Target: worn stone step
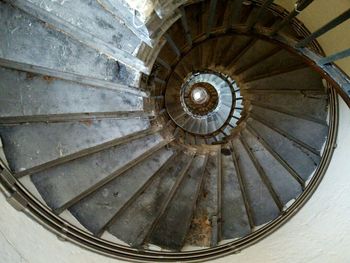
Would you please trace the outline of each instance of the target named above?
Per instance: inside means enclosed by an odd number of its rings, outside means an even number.
[[[274,130],[270,128],[262,123],[250,118],[248,119],[248,123],[261,138],[284,160],[306,181],[314,172],[316,168],[320,161],[320,157],[306,149],[303,148],[286,137]]]
[[[270,92],[261,93],[252,91],[244,95],[244,99],[251,101],[253,105],[261,106],[279,111],[285,112],[303,118],[313,120],[320,122],[326,123],[328,112],[328,96],[324,93],[318,92],[320,93],[315,93],[303,91],[290,93],[286,93],[282,91],[279,94],[277,89],[276,91]]]
[[[144,185],[148,187],[148,181],[150,181],[155,173],[172,154],[172,150],[168,150],[163,148],[152,155],[148,158],[128,170],[95,192],[83,199],[78,203],[70,208],[69,211],[77,218],[80,223],[93,233],[96,234],[100,233],[108,223],[128,202],[133,196],[137,194],[139,190],[143,189]],[[116,153],[115,158],[121,159],[122,157],[121,153]],[[135,151],[137,146],[133,145]],[[142,147],[147,147],[147,145]]]
[[[236,139],[232,141],[233,149],[237,158],[238,168],[242,177],[244,188],[247,195],[248,202],[251,209],[252,213],[253,222],[255,226],[259,226],[268,222],[276,218],[280,213],[279,209],[271,195],[268,189],[261,178],[258,171],[255,166],[249,154],[240,140],[241,139]]]
[[[259,138],[254,137],[252,134],[245,130],[242,130],[242,135],[245,139],[255,158],[259,164],[266,175],[276,193],[284,206],[290,201],[294,200],[301,194],[302,188],[298,181],[294,179],[292,175],[276,160],[274,156],[269,153],[259,141]]]
[[[84,85],[73,82],[40,75],[2,68],[0,68],[0,77],[2,81],[0,85],[1,98],[0,117],[23,116],[51,115],[56,114],[87,113],[112,112],[120,112],[143,111],[143,98],[140,96],[104,89],[95,88],[91,86]]]
[[[60,208],[90,188],[109,177],[113,176],[114,174],[133,160],[144,154],[153,147],[162,142],[162,138],[158,135],[150,135],[130,142],[130,143],[118,146],[112,147],[103,151],[86,156],[67,163],[56,166],[44,171],[31,175],[31,179],[45,201],[52,209],[56,210]]]
[[[229,147],[221,149],[222,171],[222,240],[228,239],[232,239],[242,237],[250,233],[251,231],[251,227],[249,221],[248,214],[246,209],[240,184],[238,178],[237,171],[237,167],[235,167],[232,155],[232,149]]]
[[[202,180],[206,162],[205,156],[198,155],[194,159],[191,164],[177,191],[157,224],[151,234],[149,240],[150,243],[166,248],[176,250],[181,250],[192,218],[193,212]]]
[[[48,123],[39,123],[16,125],[6,125],[0,126],[0,132],[5,152],[11,168],[16,173],[25,171],[26,170],[74,153],[90,147],[93,147],[111,140],[122,137],[135,132],[147,129],[150,125],[148,119],[141,119],[135,118],[133,119],[113,119],[91,120],[80,122]]]
[[[220,187],[218,184],[218,154],[209,156],[207,164],[204,175],[203,182],[196,206],[196,207],[185,242],[185,246],[209,247],[216,244],[218,241],[218,215],[220,207],[218,207],[219,198],[218,191]]]
[[[138,247],[143,244],[154,222],[159,214],[163,204],[176,182],[180,176],[180,172],[185,166],[188,161],[188,155],[184,154],[178,154],[171,164],[161,171],[157,177],[149,186],[124,212],[120,214],[115,223],[108,228],[107,231],[128,244],[133,247]]]
[[[65,34],[49,27],[41,21],[29,15],[22,11],[2,2],[0,5],[0,23],[5,25],[5,29],[0,32],[1,41],[0,46],[1,52],[0,57],[4,59],[11,60],[17,62],[29,64],[63,72],[73,73],[90,78],[95,78],[101,80],[106,80],[121,84],[132,85],[137,83],[139,73],[127,66],[107,56],[102,54],[96,50],[87,46]]]
[[[32,1],[24,0],[15,0],[12,4],[56,29],[66,34],[84,44],[120,62],[144,73],[148,73],[148,69],[141,60],[137,59],[134,55],[138,52],[139,47],[141,43],[140,39],[122,23],[108,12],[96,1],[84,1],[80,0],[76,1],[54,2],[46,0],[42,1],[36,0]]]
[[[320,153],[327,136],[328,132],[328,125],[319,123],[312,120],[306,120],[303,118],[298,116],[294,116],[290,114],[282,113],[278,111],[256,106],[253,104],[251,111],[252,114],[254,114],[254,118],[261,120],[279,130],[280,130],[305,144],[305,146],[311,150],[316,153]]]

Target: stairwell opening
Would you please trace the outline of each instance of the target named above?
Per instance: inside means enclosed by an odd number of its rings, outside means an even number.
[[[50,1],[19,0],[14,2],[0,1],[0,19],[6,30],[0,33],[4,41],[0,43],[0,74],[2,95],[0,111],[1,163],[1,183],[10,201],[19,209],[27,211],[60,237],[109,256],[136,261],[200,261],[234,253],[270,234],[298,211],[316,189],[326,170],[335,146],[338,117],[337,92],[345,97],[349,81],[330,61],[335,58],[326,58],[314,36],[294,17],[312,1],[298,1],[296,10],[290,13],[269,1],[223,1],[159,2],[148,18],[138,17],[124,5],[119,10],[114,1],[66,1],[62,4]],[[135,19],[142,19],[142,27],[135,28]],[[20,101],[20,107],[14,106],[10,101]],[[345,12],[341,19],[350,15]]]

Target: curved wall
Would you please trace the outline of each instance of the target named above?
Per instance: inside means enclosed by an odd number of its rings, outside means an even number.
[[[340,99],[340,106],[339,110],[340,120],[337,146],[325,177],[312,197],[300,211],[286,224],[265,239],[235,255],[216,260],[215,262],[239,262],[252,263],[263,262],[274,263],[278,262],[289,263],[317,262],[322,263],[334,262],[338,263],[349,262],[350,258],[350,170],[349,152],[350,132],[350,111],[347,105]],[[31,219],[26,215],[17,211],[8,204],[3,195],[0,195],[0,263],[69,263],[73,262],[96,263],[103,263],[122,262],[117,260],[98,255],[67,242],[59,241],[56,236]],[[311,31],[315,30],[350,7],[350,0],[338,0],[331,4],[329,0],[316,0],[299,17]],[[346,23],[317,39],[328,55],[349,47],[350,43],[349,29],[350,25],[350,19]],[[350,76],[350,57],[336,62],[340,67]],[[293,7],[294,1],[286,0],[278,0],[277,3],[289,10]]]
[[[337,146],[327,172],[319,187],[312,197],[300,211],[286,224],[263,240],[235,255],[216,260],[219,263],[235,262],[256,263],[260,262],[277,263],[310,263],[314,262],[323,263],[333,262],[338,263],[349,262],[350,256],[350,182],[349,178],[350,172],[349,152],[350,132],[350,111],[346,104],[340,100],[340,122]],[[0,263],[69,263],[73,262],[96,263],[103,263],[122,262],[117,260],[98,255],[67,242],[59,241],[56,236],[31,219],[26,215],[17,211],[8,204],[3,195],[0,195]]]

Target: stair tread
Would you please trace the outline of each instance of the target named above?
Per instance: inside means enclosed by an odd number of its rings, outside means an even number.
[[[246,67],[252,63],[252,61],[255,61],[267,54],[276,49],[276,45],[270,42],[258,39],[253,46],[248,49],[244,54],[235,64],[232,68],[233,71],[239,70],[245,67]],[[264,62],[259,65],[265,65],[265,59]]]
[[[275,71],[278,70],[284,69],[291,68],[295,66],[303,64],[303,63],[299,57],[285,50],[280,50],[280,51],[269,57],[263,60],[263,62],[258,64],[239,74],[238,78],[243,80],[248,78],[270,73]]]
[[[245,95],[245,100],[252,100],[253,102],[257,102],[263,105],[267,105],[272,108],[281,109],[301,115],[312,118],[325,121],[327,120],[328,110],[328,96],[324,93],[318,94],[308,93],[302,91],[298,93],[291,93],[287,94],[281,93],[268,93],[262,94],[256,93],[249,93]]]
[[[62,33],[45,26],[42,22],[19,10],[3,3],[0,3],[0,23],[6,25],[6,29],[0,32],[0,38],[4,40],[0,42],[0,49],[2,50],[1,57],[6,59],[48,68],[60,71],[76,73],[84,76],[121,83],[128,85],[135,83],[138,75],[134,70],[110,58],[87,46],[83,45],[79,42]]]
[[[326,139],[328,132],[328,126],[317,123],[312,121],[306,120],[272,110],[263,108],[261,107],[253,106],[251,112],[254,113],[255,118],[257,118],[266,121],[273,126],[298,139],[311,147],[317,151],[320,152]]]
[[[116,82],[112,79],[110,80],[106,80],[92,76],[92,77],[75,73],[74,72],[62,71],[58,69],[45,67],[11,60],[0,58],[0,67],[16,70],[25,72],[29,74],[29,76],[41,75],[46,80],[50,80],[59,79],[80,84],[81,85],[86,85],[92,88],[107,90],[111,90],[117,92],[123,92],[129,94],[145,97],[148,97],[148,93],[132,85],[135,83],[130,83],[130,85],[125,84]]]
[[[282,202],[285,206],[290,200],[296,199],[301,193],[302,189],[300,185],[292,176],[261,144],[258,139],[251,134],[245,130],[243,130],[242,133],[245,138],[255,157],[265,172],[274,189]]]
[[[70,1],[65,1],[61,2],[53,1],[31,0],[31,3],[48,13],[48,16],[56,16],[80,29],[90,33],[91,34],[96,36],[108,44],[114,46],[131,54],[133,53],[140,43],[140,41],[134,33],[129,30],[126,26],[116,19],[108,12],[96,1],[86,1],[82,0]],[[17,2],[24,2],[28,0],[17,0]]]
[[[222,240],[242,237],[250,233],[251,231],[248,218],[247,213],[242,195],[236,173],[236,168],[233,162],[231,149],[227,148],[223,148],[221,156],[222,162],[222,206]]]
[[[130,169],[97,191],[70,208],[70,212],[77,218],[79,222],[94,234],[98,233],[109,221],[126,203],[153,175],[172,154],[172,150],[162,149],[141,163]],[[120,153],[115,155],[115,157],[122,158]],[[134,145],[135,149],[138,146]]]
[[[108,232],[109,232],[133,247],[138,247],[142,245],[152,225],[158,214],[165,199],[178,178],[181,170],[185,165],[188,159],[188,155],[184,154],[180,154],[176,158],[171,166],[162,171],[140,197],[136,199],[130,207],[122,213],[120,215],[113,225],[108,228]]]
[[[227,59],[227,53],[232,47],[232,43],[236,40],[237,36],[223,36],[219,38],[220,44],[218,50],[215,52],[214,63],[217,66],[221,65],[222,61],[225,59]]]
[[[70,154],[86,148],[98,145],[111,140],[125,136],[131,133],[147,129],[150,125],[148,120],[135,118],[133,119],[111,119],[91,120],[79,122],[51,123],[40,123],[26,124],[11,126],[0,126],[0,134],[1,134],[5,152],[11,168],[15,172],[19,172],[30,168]]]
[[[249,118],[248,122],[269,145],[272,149],[280,155],[305,181],[309,178],[316,168],[320,161],[320,157],[310,152],[306,149],[300,147],[291,141],[287,138],[255,120]]]
[[[182,248],[184,240],[188,230],[189,224],[192,218],[193,210],[197,196],[197,192],[201,184],[202,178],[203,165],[205,164],[205,160],[204,156],[196,156],[193,161],[189,169],[179,187],[179,188],[167,208],[167,209],[159,221],[159,222],[151,234],[149,242],[169,249],[179,250]]]
[[[145,24],[144,26],[144,21],[141,21],[137,16],[136,18],[134,13],[133,15],[133,10],[125,3],[122,1],[99,0],[98,1],[99,3],[114,16],[119,19],[137,36],[143,41],[150,45],[152,41],[150,39],[149,33],[147,28]]]
[[[186,15],[188,23],[189,29],[190,30],[192,39],[196,38],[198,35],[202,33],[201,26],[202,28],[202,24],[198,22],[201,21],[201,5],[203,5],[203,2],[198,2],[191,5],[185,6],[184,8]]]
[[[163,139],[158,135],[151,135],[146,137],[135,140],[127,144],[113,147],[97,153],[92,154],[61,165],[56,166],[44,171],[31,175],[31,179],[46,202],[51,208],[56,209],[69,201],[87,189],[119,169],[131,161],[144,153],[152,147],[156,145]]]
[[[0,77],[2,81],[0,85],[1,98],[0,117],[13,116],[22,116],[41,115],[60,114],[75,113],[110,112],[143,110],[143,98],[139,96],[126,93],[117,92],[112,90],[101,89],[97,89],[91,86],[84,85],[69,81],[67,81],[40,75],[2,68],[0,68]],[[6,88],[11,86],[11,89]]]
[[[248,154],[244,148],[242,142],[238,139],[234,139],[233,144],[239,165],[239,168],[244,182],[245,188],[252,211],[253,223],[257,226],[264,224],[276,218],[280,213],[279,209],[273,199],[265,185],[260,177],[259,173],[253,163]]]
[[[217,156],[215,155],[213,156],[209,156],[205,172],[204,173],[203,183],[201,191],[199,195],[196,207],[188,233],[186,237],[185,244],[203,247],[210,247],[213,236],[215,231],[213,227],[213,217],[217,216],[218,211],[217,203],[218,205],[217,192],[218,188],[217,181],[218,172],[217,167]]]
[[[316,72],[309,68],[303,68],[297,69],[292,71],[286,72],[276,75],[272,75],[272,76],[245,83],[240,87],[247,89],[267,89],[278,90],[276,89],[285,90],[322,90],[323,88],[320,75]]]
[[[181,23],[181,19],[178,19],[171,27],[167,32],[171,38],[174,43],[176,43],[176,45],[179,50],[183,49],[184,45],[185,47],[187,43],[185,36],[184,38],[184,30]]]

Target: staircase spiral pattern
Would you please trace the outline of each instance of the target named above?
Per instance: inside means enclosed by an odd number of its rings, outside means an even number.
[[[231,8],[233,1],[190,1],[176,9],[173,15],[154,14],[148,23],[135,24],[136,18],[122,1],[96,0],[59,1],[39,0],[0,1],[0,129],[2,174],[16,183],[16,189],[29,197],[32,215],[63,238],[108,255],[136,261],[198,261],[231,253],[257,241],[274,230],[296,212],[316,188],[330,160],[335,140],[337,123],[337,100],[334,88],[297,53],[278,42],[259,33],[258,28],[267,30],[280,22],[286,14],[274,5],[261,12],[262,1],[244,1],[239,10]],[[293,39],[301,39],[309,33],[296,20],[279,33]],[[315,53],[323,53],[315,40],[310,47]]]

